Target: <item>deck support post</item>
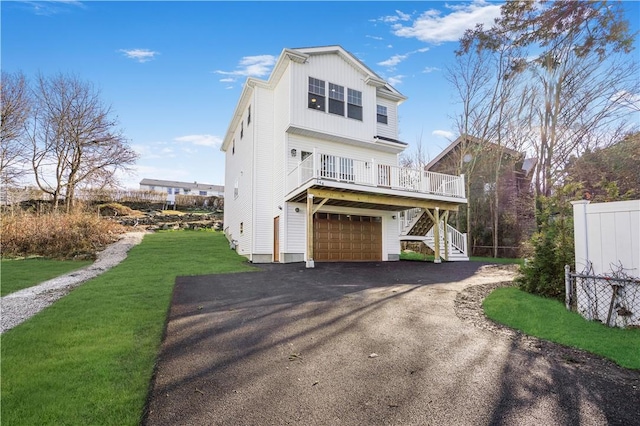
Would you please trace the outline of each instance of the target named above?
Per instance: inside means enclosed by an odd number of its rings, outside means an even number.
[[[439,207],[434,208],[434,219],[435,217],[434,226],[434,255],[435,253],[434,259],[434,263],[441,263],[440,244],[440,229],[439,225],[440,221]]]
[[[445,211],[443,215],[443,221],[444,243],[444,258],[445,260],[449,260],[449,254],[450,256],[449,247],[449,240],[448,223],[448,219],[449,211]]]
[[[314,268],[313,251],[314,246],[313,235],[314,231],[313,226],[313,204],[314,194],[307,194],[307,225],[306,238],[307,242],[306,267],[309,268]]]

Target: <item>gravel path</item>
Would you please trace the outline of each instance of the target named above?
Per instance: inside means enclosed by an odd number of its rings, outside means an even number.
[[[97,254],[97,260],[89,266],[44,282],[38,285],[12,293],[0,299],[1,320],[0,334],[20,324],[52,304],[75,288],[113,267],[125,259],[130,249],[141,242],[146,232],[131,232],[126,234],[119,240]]]

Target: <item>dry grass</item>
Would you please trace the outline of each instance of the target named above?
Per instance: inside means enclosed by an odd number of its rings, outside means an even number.
[[[32,214],[22,213],[15,215],[3,215],[1,228],[2,240],[2,257],[7,258],[34,256],[41,256],[53,259],[93,259],[96,251],[117,240],[118,234],[125,232],[125,227],[108,220],[102,219],[95,214],[83,213],[74,213]]]

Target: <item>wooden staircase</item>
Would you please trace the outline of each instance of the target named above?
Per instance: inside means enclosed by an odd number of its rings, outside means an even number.
[[[435,251],[436,243],[434,233],[434,223],[430,216],[422,209],[412,209],[404,212],[400,240],[409,241],[421,241],[431,249]],[[442,259],[449,261],[468,261],[469,259],[467,252],[467,235],[459,232],[449,224],[446,224],[447,232],[447,247],[445,244],[444,222],[440,222],[440,233],[439,249]]]

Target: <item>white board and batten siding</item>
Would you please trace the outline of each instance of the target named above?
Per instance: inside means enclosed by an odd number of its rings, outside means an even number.
[[[590,263],[593,268],[592,275],[607,275],[617,270],[621,264],[626,274],[640,278],[640,200],[625,201],[591,204],[587,201],[581,201],[573,202],[574,216],[575,268],[576,272],[582,272]]]
[[[336,54],[311,55],[306,64],[293,63],[291,67],[292,72],[291,87],[291,125],[312,129],[331,129],[331,133],[337,135],[358,140],[372,140],[376,132],[376,87],[365,84],[366,75],[352,66]],[[315,78],[344,87],[345,116],[341,116],[308,108],[309,77]],[[362,92],[363,121],[346,117],[348,89],[353,89]],[[329,94],[325,92],[326,104],[329,100]]]

